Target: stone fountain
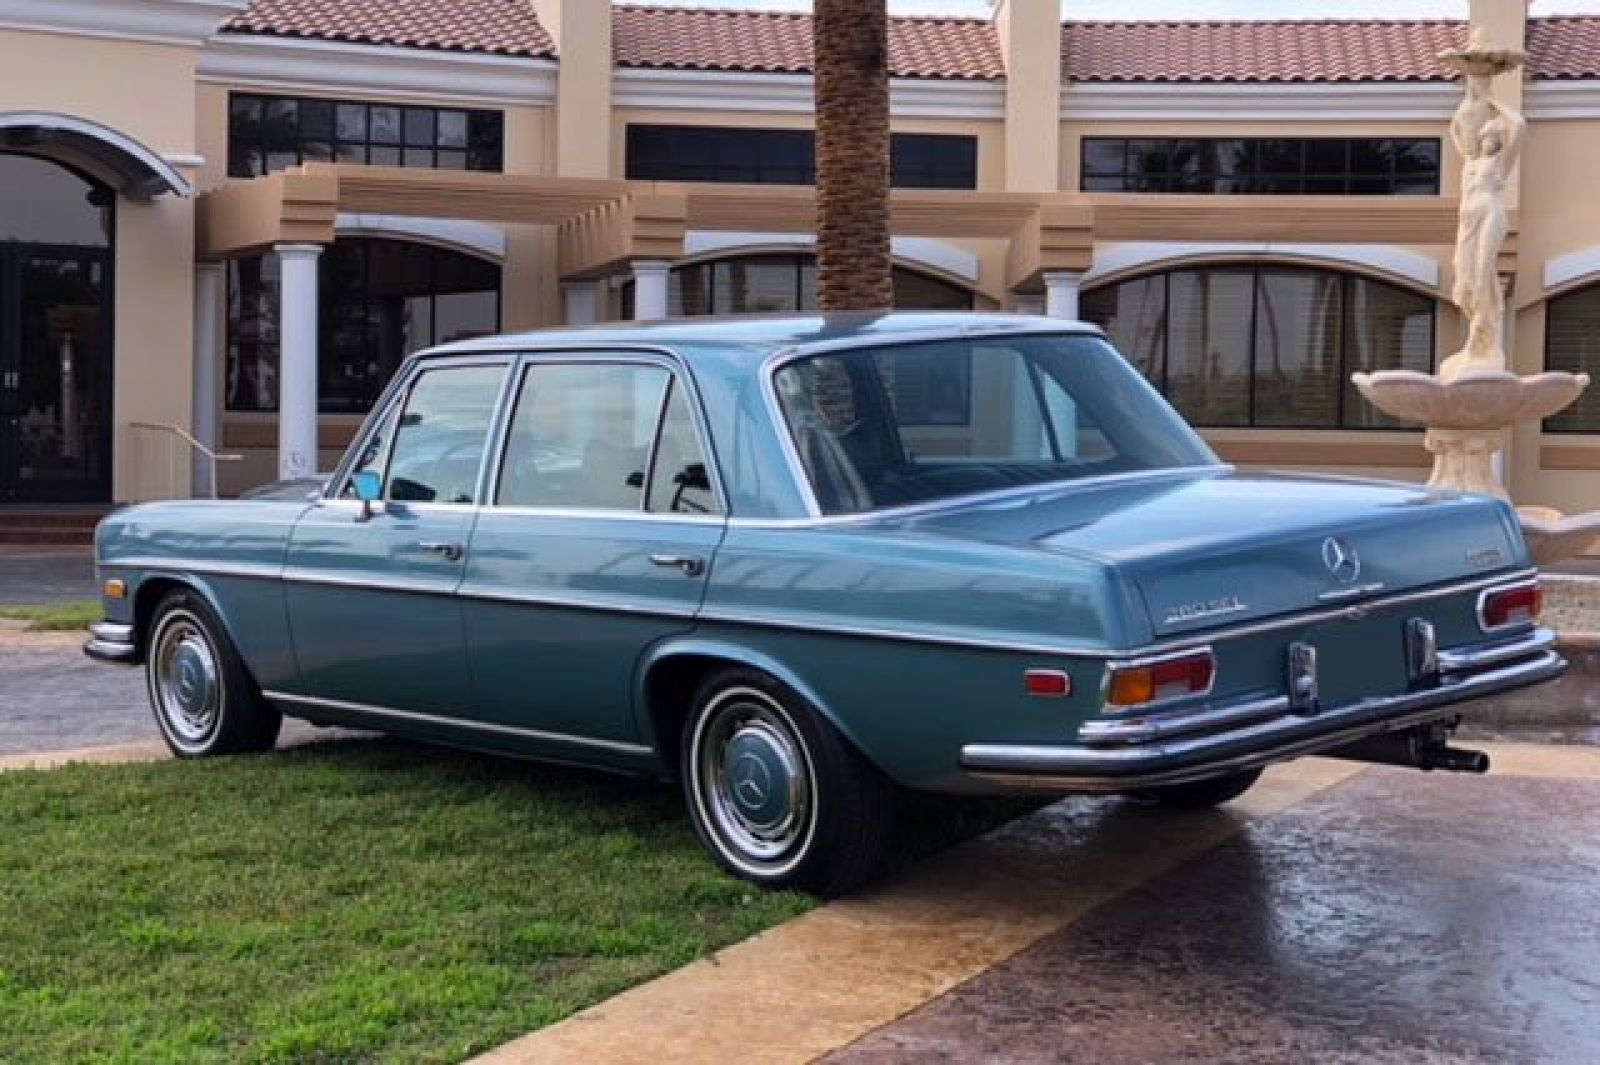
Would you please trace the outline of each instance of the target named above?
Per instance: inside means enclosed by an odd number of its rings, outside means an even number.
[[[1429,486],[1509,498],[1496,469],[1496,457],[1506,449],[1514,423],[1547,418],[1571,404],[1591,382],[1587,374],[1547,373],[1524,377],[1507,371],[1503,337],[1506,308],[1497,262],[1510,225],[1505,187],[1518,161],[1526,130],[1524,117],[1491,97],[1493,78],[1520,69],[1524,55],[1492,47],[1483,28],[1475,27],[1466,48],[1441,54],[1440,63],[1465,79],[1465,96],[1450,125],[1450,137],[1464,160],[1452,297],[1469,327],[1465,347],[1442,362],[1437,376],[1402,370],[1354,374],[1353,381],[1364,396],[1387,415],[1426,426],[1425,446],[1435,459]],[[1543,565],[1579,553],[1600,539],[1600,511],[1569,517],[1548,508],[1527,507],[1517,510],[1535,562]]]

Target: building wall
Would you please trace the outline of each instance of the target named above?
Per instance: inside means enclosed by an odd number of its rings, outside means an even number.
[[[188,458],[171,461],[172,439],[128,427],[136,421],[187,426],[191,422],[194,202],[166,196],[145,204],[123,200],[118,203],[115,266],[113,497],[118,500],[144,499],[189,489]],[[35,110],[59,113],[99,123],[136,140],[159,155],[190,156],[196,152],[194,80],[196,52],[188,47],[103,40],[60,34],[8,31],[0,34],[0,110]]]

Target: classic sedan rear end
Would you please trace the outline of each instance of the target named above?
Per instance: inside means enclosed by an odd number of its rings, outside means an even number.
[[[136,506],[108,518],[97,537],[108,613],[86,650],[100,659],[145,664],[157,722],[179,756],[204,757],[271,748],[282,715],[679,780],[698,835],[724,868],[761,885],[839,892],[872,874],[890,828],[897,786],[951,792],[1120,792],[1187,807],[1238,796],[1268,763],[1315,752],[1434,768],[1484,770],[1486,758],[1448,746],[1459,703],[1555,677],[1565,666],[1537,621],[1540,594],[1512,513],[1503,503],[1409,485],[1242,474],[1225,465],[1096,330],[1071,323],[984,315],[892,315],[694,322],[477,340],[411,358],[329,479],[237,501]]]

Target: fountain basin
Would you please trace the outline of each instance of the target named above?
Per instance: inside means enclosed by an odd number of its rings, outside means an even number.
[[[1437,377],[1405,370],[1353,374],[1352,380],[1365,398],[1386,413],[1405,421],[1424,424],[1432,429],[1461,430],[1494,430],[1522,421],[1543,419],[1571,404],[1591,382],[1588,375],[1549,372],[1525,377],[1501,370],[1469,370],[1447,383]]]

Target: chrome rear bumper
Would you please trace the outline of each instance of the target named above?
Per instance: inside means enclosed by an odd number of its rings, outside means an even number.
[[[1057,791],[1115,791],[1182,782],[1255,767],[1340,746],[1370,736],[1438,719],[1448,706],[1552,680],[1565,672],[1568,663],[1554,650],[1555,633],[1540,628],[1517,638],[1467,650],[1440,652],[1437,683],[1398,695],[1370,698],[1311,714],[1293,714],[1287,696],[1211,705],[1180,713],[1120,721],[1090,722],[1083,733],[1090,743],[1054,746],[969,745],[962,748],[960,764],[967,776],[1008,787]]]
[[[130,625],[101,621],[90,626],[91,639],[86,642],[83,648],[86,655],[100,661],[121,664],[138,664],[140,655],[134,636],[134,628]]]

